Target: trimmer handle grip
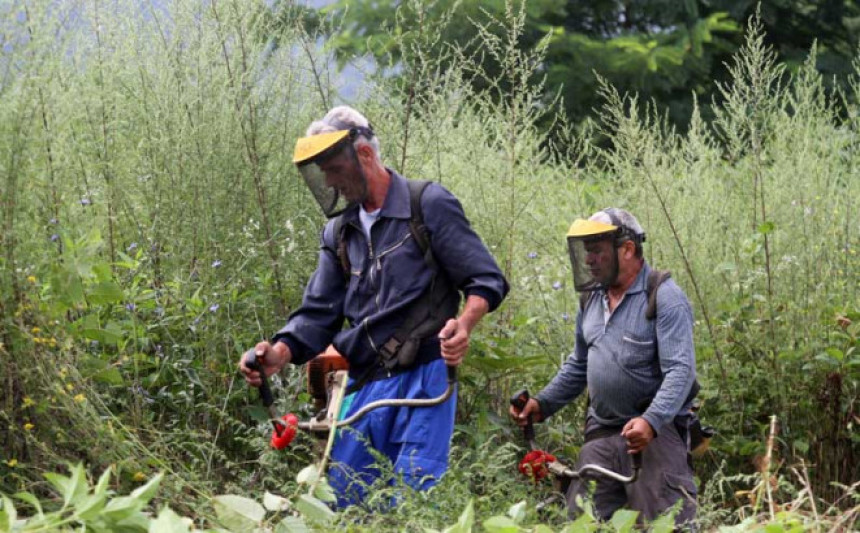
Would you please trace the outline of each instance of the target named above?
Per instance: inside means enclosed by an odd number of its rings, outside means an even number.
[[[513,395],[510,400],[511,405],[515,407],[516,409],[521,410],[523,409],[530,398],[530,392],[526,389],[522,389]]]
[[[511,405],[521,412],[523,410],[530,399],[530,395],[528,389],[522,389],[513,395],[510,400]],[[532,415],[529,415],[526,426],[523,427],[523,431],[526,441],[530,443],[534,442],[535,435]]]
[[[259,372],[261,379],[261,384],[259,388],[260,394],[264,407],[268,408],[275,402],[268,378],[264,371],[256,353],[254,350],[250,350],[247,354],[245,360],[245,365],[252,370]]]
[[[642,452],[633,453],[631,457],[633,469],[637,471],[641,470],[642,466]]]

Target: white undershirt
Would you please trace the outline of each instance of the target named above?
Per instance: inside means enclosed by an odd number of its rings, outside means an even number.
[[[381,208],[375,210],[368,213],[363,206],[360,206],[359,215],[360,221],[365,234],[367,237],[368,241],[370,241],[370,232],[373,224],[379,219]]]

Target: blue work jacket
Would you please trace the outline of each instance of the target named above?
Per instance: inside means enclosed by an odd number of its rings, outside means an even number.
[[[390,169],[391,182],[378,219],[373,225],[369,242],[361,226],[358,205],[344,212],[344,234],[351,270],[347,279],[336,252],[336,238],[334,234],[334,219],[328,221],[322,232],[318,265],[306,288],[301,306],[291,314],[287,323],[273,338],[273,342],[282,341],[290,347],[293,364],[303,364],[324,350],[330,343],[349,360],[351,377],[362,376],[365,369],[379,364],[378,351],[403,322],[412,303],[421,296],[431,281],[432,272],[410,230],[411,205],[406,179]],[[421,195],[421,208],[432,251],[440,269],[464,295],[480,295],[488,302],[491,311],[499,305],[508,292],[508,284],[493,257],[470,225],[457,198],[438,183],[430,183]],[[417,356],[417,365],[440,358],[439,341],[434,336],[422,343]]]

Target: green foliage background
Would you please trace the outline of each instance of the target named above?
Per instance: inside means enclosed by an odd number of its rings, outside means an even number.
[[[541,0],[522,3],[525,20],[519,42],[530,48],[545,39],[546,49],[540,69],[547,79],[542,95],[547,102],[562,95],[564,112],[575,124],[595,116],[595,108],[603,104],[598,91],[602,77],[623,91],[639,94],[645,101],[653,101],[674,125],[687,129],[695,105],[709,121],[712,117],[711,100],[721,96],[716,84],[732,80],[726,65],[744,44],[744,28],[753,16],[765,30],[765,42],[773,49],[781,63],[794,73],[802,67],[811,46],[817,43],[816,69],[824,75],[825,87],[846,89],[860,33],[860,5],[849,1],[764,0],[625,0]],[[482,38],[473,30],[477,23],[498,36],[506,33],[506,25],[492,23],[503,18],[511,6],[505,0],[417,0],[390,3],[356,0],[343,0],[327,4],[309,15],[311,20],[335,20],[339,23],[329,30],[334,52],[343,64],[369,55],[382,66],[395,71],[410,42],[423,34],[438,34],[440,38],[424,49],[424,53],[445,60],[447,49],[453,44],[483,71],[497,77],[499,71],[493,57],[485,51]],[[475,88],[486,88],[488,81],[480,77],[469,80]]]
[[[219,1],[155,4],[16,2],[0,6],[0,223],[3,227],[0,258],[0,493],[53,494],[40,475],[82,461],[92,473],[112,470],[115,490],[127,490],[162,470],[160,503],[200,519],[213,517],[212,494],[297,493],[296,474],[314,458],[314,442],[302,437],[285,454],[269,451],[266,415],[234,370],[241,351],[281,326],[315,264],[321,216],[290,162],[294,140],[337,99],[338,78],[303,9]],[[698,463],[705,523],[733,523],[759,515],[766,497],[817,504],[804,520],[856,516],[858,467],[857,397],[860,378],[858,279],[858,94],[856,77],[834,93],[825,89],[814,50],[799,71],[790,74],[768,49],[761,28],[753,23],[729,68],[730,82],[714,86],[724,98],[707,123],[694,106],[687,134],[679,134],[651,107],[600,82],[600,121],[576,131],[544,96],[544,61],[551,41],[523,46],[528,11],[507,4],[501,32],[475,28],[492,69],[449,47],[444,58],[426,53],[440,39],[438,30],[403,38],[400,77],[371,76],[353,104],[367,114],[382,140],[383,159],[409,177],[438,180],[456,194],[512,283],[511,298],[480,326],[463,373],[453,469],[435,492],[407,497],[408,530],[457,522],[468,492],[479,517],[503,512],[521,498],[533,503],[549,492],[515,477],[517,432],[506,422],[507,397],[517,387],[541,388],[572,348],[577,298],[570,281],[563,236],[571,220],[612,204],[635,212],[648,233],[647,260],[671,271],[694,303],[703,418],[720,430],[709,454]],[[584,406],[577,402],[540,428],[539,439],[551,450],[575,456]],[[774,490],[745,476],[760,470],[771,414],[780,422],[773,472],[785,479]],[[301,370],[292,370],[279,381],[279,410],[296,412],[306,401]],[[395,517],[366,515],[354,508],[338,519],[392,528]]]

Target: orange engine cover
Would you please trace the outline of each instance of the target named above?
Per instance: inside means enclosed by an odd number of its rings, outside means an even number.
[[[340,370],[348,370],[348,362],[333,346],[329,346],[326,350],[307,363],[307,388],[308,392],[314,400],[321,400],[325,401],[327,398],[327,376],[332,372]]]

